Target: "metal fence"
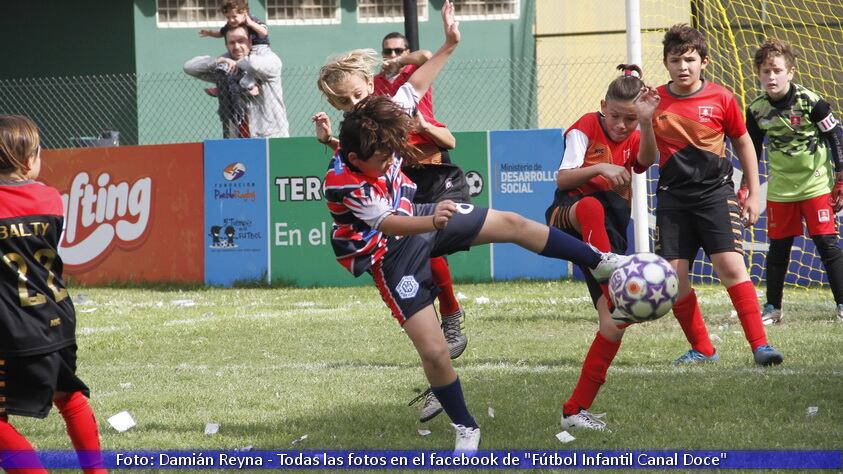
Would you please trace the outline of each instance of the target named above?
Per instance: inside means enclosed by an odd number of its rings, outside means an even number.
[[[121,145],[193,142],[222,137],[222,128],[217,112],[218,102],[202,90],[213,85],[176,72],[158,73],[0,80],[0,113],[28,115],[36,121],[42,131],[42,145],[46,148],[59,148],[111,143],[118,136]],[[456,61],[449,63],[436,80],[434,87],[435,116],[453,131],[522,129],[541,127],[563,127],[585,112],[596,109],[607,84],[616,73],[613,67],[624,59],[616,56],[574,62],[522,60],[488,60]],[[342,116],[330,107],[316,89],[317,67],[284,68],[282,76],[291,136],[313,136],[313,128],[308,118],[318,111],[327,111],[336,125]]]

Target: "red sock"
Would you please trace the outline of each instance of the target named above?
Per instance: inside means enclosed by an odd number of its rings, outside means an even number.
[[[27,439],[22,435],[8,422],[8,418],[4,416],[0,416],[0,467],[1,465],[7,474],[46,474],[47,472],[41,464],[34,449]],[[28,466],[19,468],[10,468],[9,466]]]
[[[575,414],[582,409],[586,409],[590,407],[605,379],[607,371],[620,347],[621,342],[611,342],[598,332],[597,333],[584,361],[579,379],[571,397],[563,405],[563,413],[567,415]]]
[[[453,315],[460,310],[460,306],[455,296],[451,280],[451,276],[447,261],[444,257],[435,257],[430,259],[433,281],[440,290],[438,297],[440,313],[443,316]]]
[[[692,289],[690,293],[683,298],[677,301],[672,308],[674,315],[679,322],[682,329],[691,347],[707,357],[711,356],[715,353],[715,349],[711,343],[708,332],[702,317],[694,290]]]
[[[66,424],[67,432],[71,440],[85,474],[108,473],[103,467],[103,461],[100,450],[99,434],[95,417],[86,397],[80,392],[74,392],[64,398],[54,399],[54,403],[58,409]]]
[[[747,280],[727,288],[728,293],[741,323],[745,336],[753,351],[760,346],[768,344],[766,337],[765,330],[762,323],[760,310],[755,288],[751,281]]]
[[[589,243],[602,252],[607,252],[611,250],[611,246],[605,226],[605,214],[603,206],[596,198],[590,197],[585,197],[578,202],[576,206],[575,213],[576,218],[580,225],[582,238],[584,242]],[[607,284],[600,284],[601,289],[611,312],[613,305],[609,296]]]
[[[585,197],[577,203],[575,211],[576,218],[580,224],[582,238],[584,242],[589,243],[602,252],[607,252],[611,250],[611,246],[605,226],[605,215],[603,206],[596,198],[590,197]]]

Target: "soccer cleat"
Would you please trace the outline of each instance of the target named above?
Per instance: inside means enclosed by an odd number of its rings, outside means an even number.
[[[462,322],[465,314],[461,308],[457,313],[447,316],[442,315],[441,322],[441,328],[447,342],[451,359],[456,359],[463,353],[467,345],[467,338],[462,332]]]
[[[455,452],[474,452],[478,450],[480,439],[480,429],[468,427],[460,424],[452,424],[452,425],[456,431],[455,448]]]
[[[778,323],[782,321],[783,315],[782,310],[776,308],[771,304],[767,303],[763,308],[761,317],[763,325],[768,325]]]
[[[754,351],[754,360],[757,365],[766,366],[777,365],[783,363],[783,357],[780,352],[779,352],[770,345],[763,345],[758,347]]]
[[[600,261],[595,268],[591,269],[591,273],[596,280],[601,283],[607,281],[615,270],[626,263],[629,257],[609,252],[601,253],[601,257]]]
[[[582,428],[599,431],[608,431],[606,427],[606,423],[599,419],[603,417],[606,414],[593,414],[582,408],[578,413],[571,415],[563,415],[561,419],[561,425],[564,430],[569,430]]]
[[[419,415],[419,421],[423,423],[429,421],[434,418],[444,410],[433,392],[428,387]]]
[[[717,362],[720,358],[718,353],[716,352],[710,356],[706,356],[700,352],[694,349],[691,349],[673,361],[673,365],[693,364],[702,363],[710,363]]]
[[[843,322],[843,304],[838,304],[836,308],[836,312],[837,318],[838,321]]]

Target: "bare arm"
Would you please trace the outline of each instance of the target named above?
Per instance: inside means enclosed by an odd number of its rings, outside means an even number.
[[[332,128],[329,116],[324,112],[319,112],[312,116],[310,121],[314,122],[317,141],[331,148],[335,151],[339,148],[339,140],[332,135]]]
[[[735,152],[741,165],[745,184],[749,191],[744,205],[741,210],[741,217],[744,221],[746,225],[752,225],[758,220],[760,205],[759,192],[760,188],[758,170],[758,163],[753,142],[748,133],[745,133],[737,138],[732,140],[732,145]]]
[[[440,127],[427,122],[421,113],[417,112],[416,117],[418,124],[416,128],[416,132],[432,140],[439,148],[452,149],[456,147],[456,139],[447,127]]]
[[[438,203],[432,216],[414,216],[390,215],[383,219],[378,230],[388,235],[401,236],[415,235],[443,229],[447,226],[448,221],[456,210],[456,206],[451,200],[446,200]]]
[[[656,88],[644,86],[635,100],[635,105],[639,118],[640,136],[639,151],[637,159],[639,165],[645,168],[652,166],[658,156],[658,152],[652,120],[655,111],[660,101],[660,97]]]
[[[383,61],[382,66],[382,71],[389,75],[397,74],[403,66],[410,65],[421,66],[432,57],[432,53],[426,50],[419,50],[404,56],[399,56],[393,59]]]
[[[575,189],[584,183],[598,176],[603,176],[610,185],[614,186],[620,186],[629,183],[630,179],[629,171],[624,167],[608,163],[601,163],[595,165],[571,169],[559,170],[556,178],[557,186],[561,189]]]
[[[245,24],[246,26],[256,33],[260,37],[265,39],[268,35],[268,29],[266,25],[260,23],[255,21],[248,15],[246,15]]]
[[[454,20],[454,8],[450,1],[446,0],[442,8],[442,16],[445,33],[445,42],[430,59],[425,62],[419,69],[415,71],[408,81],[416,91],[419,97],[422,97],[427,91],[435,78],[444,66],[452,53],[456,48],[460,40],[459,23]]]

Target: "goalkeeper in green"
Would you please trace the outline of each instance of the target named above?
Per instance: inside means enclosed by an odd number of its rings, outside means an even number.
[[[746,116],[747,128],[755,146],[757,157],[761,157],[763,138],[767,137],[768,182],[767,197],[767,223],[770,245],[766,260],[767,300],[762,312],[762,320],[767,324],[779,322],[782,317],[782,293],[794,236],[803,236],[803,219],[824,265],[835,301],[837,318],[843,321],[843,252],[839,247],[836,213],[843,209],[843,129],[832,113],[830,105],[817,94],[803,86],[792,82],[795,71],[796,54],[791,44],[775,39],[769,39],[756,51],[754,65],[764,92],[748,105]],[[739,197],[746,195],[742,187]]]

